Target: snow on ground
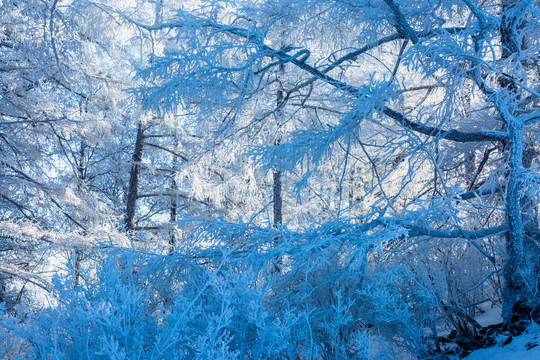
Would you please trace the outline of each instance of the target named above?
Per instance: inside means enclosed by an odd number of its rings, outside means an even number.
[[[490,302],[486,302],[480,306],[483,312],[475,317],[475,319],[481,326],[485,327],[503,322],[501,312],[502,314],[502,308],[501,310],[502,305],[500,303],[494,304]]]
[[[504,345],[508,340],[508,336],[503,335],[499,335],[497,339],[497,345],[492,347],[475,351],[465,358],[467,360],[540,360],[540,325],[533,322],[522,335],[512,338],[510,343]]]

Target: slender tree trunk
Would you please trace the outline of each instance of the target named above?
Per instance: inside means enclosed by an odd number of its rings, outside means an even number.
[[[273,224],[275,228],[281,227],[282,223],[282,196],[281,171],[277,170],[279,171],[274,171],[273,176]]]
[[[134,229],[135,225],[136,199],[137,200],[139,178],[140,178],[141,163],[144,144],[144,131],[143,124],[139,122],[137,133],[135,146],[133,154],[127,196],[126,204],[125,223],[127,229],[130,230]]]
[[[79,158],[80,158],[77,170],[78,172],[78,178],[79,182],[78,185],[80,190],[85,189],[86,171],[85,157],[86,151],[86,146],[87,148],[86,141],[82,140],[80,145]]]
[[[273,170],[273,224],[274,228],[278,229],[282,224],[282,186],[281,169],[278,168]],[[275,260],[274,265],[274,273],[280,273],[282,264],[281,257],[277,256]],[[278,91],[278,95],[277,106],[281,106],[280,105],[281,100],[282,102],[283,94],[281,87]],[[277,114],[278,128],[281,122],[282,114],[281,110],[278,110]],[[277,245],[279,241],[279,235],[274,238],[276,245]],[[279,137],[275,143],[276,145],[280,143],[281,139]]]
[[[171,226],[176,221],[177,213],[177,201],[176,196],[173,196],[171,201],[170,216],[170,220]],[[169,230],[169,253],[173,253],[175,249],[176,240],[174,227]],[[173,182],[173,186],[175,187],[176,183],[174,179]]]
[[[79,191],[85,191],[86,185],[86,180],[87,166],[85,158],[86,158],[86,150],[87,146],[86,141],[82,140],[80,145],[79,158],[79,162],[77,166],[77,170],[78,184]],[[74,251],[74,273],[73,286],[75,289],[79,285],[81,277],[80,269],[82,260],[84,254],[83,249],[76,247]],[[87,233],[83,230],[84,235]]]
[[[282,226],[283,222],[282,221],[282,179],[281,168],[278,167],[273,170],[273,225],[276,229]],[[278,145],[282,142],[281,135],[281,127],[283,123],[283,112],[281,107],[283,104],[285,94],[282,82],[282,79],[285,68],[285,64],[280,64],[276,79],[278,84],[276,100],[276,105],[277,109],[276,114],[276,123],[278,131],[278,136],[274,141],[274,145]],[[282,263],[282,259],[279,255],[274,260],[274,267],[273,272],[277,274],[281,272]],[[282,27],[280,47],[281,49],[285,46],[283,38],[284,38],[283,21],[280,21]],[[279,242],[279,235],[273,238],[277,246]]]
[[[74,265],[74,271],[73,288],[77,288],[80,282],[81,277],[80,268],[83,256],[83,250],[77,247],[74,251],[75,262]]]
[[[277,168],[273,173],[273,224],[276,229],[282,225],[282,184],[281,169]],[[283,121],[283,111],[278,107],[281,107],[284,100],[284,92],[283,85],[280,78],[283,74],[285,69],[283,63],[279,67],[277,78],[279,86],[277,91],[276,106],[279,108],[276,113],[276,118],[278,130],[279,132],[278,137],[275,141],[275,145],[279,145],[281,142],[281,128]],[[282,41],[281,47],[285,46]]]
[[[175,194],[178,190],[175,176],[178,164],[177,156],[173,155],[172,160],[172,168],[173,172],[171,178],[171,193]],[[172,225],[176,222],[177,212],[177,196],[173,195],[171,198],[170,217],[170,224]],[[174,253],[176,239],[175,236],[175,229],[171,227],[169,231],[169,253]],[[174,151],[177,152],[178,142],[177,136],[175,133],[174,140]]]
[[[145,138],[144,134],[145,130],[142,122],[139,122],[138,127],[135,146],[132,158],[132,161],[130,173],[130,177],[126,199],[125,225],[127,230],[130,231],[135,228],[135,220],[136,206],[138,191],[138,185],[140,176],[143,151]],[[162,0],[159,0],[155,2],[154,26],[161,22],[163,2]]]

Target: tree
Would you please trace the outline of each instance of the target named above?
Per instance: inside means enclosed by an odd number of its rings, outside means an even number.
[[[77,265],[82,255],[82,248],[93,245],[92,232],[116,229],[117,218],[123,210],[117,208],[123,194],[119,192],[124,182],[124,174],[119,167],[125,157],[125,148],[126,128],[122,113],[129,114],[133,105],[122,89],[132,81],[128,72],[114,66],[122,57],[114,41],[113,32],[102,31],[114,23],[114,18],[102,12],[96,12],[96,3],[47,1],[10,1],[2,3],[1,38],[0,52],[2,56],[0,79],[2,90],[0,101],[0,226],[7,255],[0,260],[5,267],[2,272],[16,278],[19,269],[22,281],[27,281],[30,269],[37,273],[50,259],[44,259],[43,245],[56,248],[51,253],[74,252]],[[33,261],[38,259],[42,262],[39,267]],[[33,257],[34,250],[41,256]]]
[[[298,184],[300,190],[329,156],[341,156],[344,174],[350,169],[346,161],[356,156],[366,158],[376,169],[374,183],[381,193],[359,220],[375,230],[398,226],[407,240],[422,237],[464,239],[491,261],[504,255],[503,319],[510,321],[515,301],[534,301],[538,294],[538,279],[537,212],[537,174],[532,156],[524,163],[524,151],[532,155],[538,127],[538,74],[535,69],[538,27],[533,19],[538,10],[537,2],[495,2],[451,1],[434,4],[416,1],[383,0],[354,2],[286,1],[265,2],[252,7],[236,1],[225,7],[179,9],[176,21],[159,25],[139,25],[149,30],[170,29],[181,46],[172,51],[155,55],[152,65],[140,74],[151,83],[139,91],[146,106],[159,111],[175,111],[179,108],[212,116],[218,136],[240,138],[236,135],[247,129],[258,132],[269,113],[288,112],[294,115],[294,125],[287,141],[271,146],[258,147],[250,152],[258,164],[291,172],[303,168],[304,174]],[[270,70],[285,65],[293,69],[286,74],[289,85],[277,107],[264,84],[269,84]],[[469,184],[446,164],[445,153],[449,151],[475,169],[475,178]],[[506,234],[506,255],[488,252],[481,240]],[[268,45],[285,37],[291,44],[277,49]],[[310,122],[318,109],[326,113],[321,124]],[[470,159],[470,152],[485,154],[481,163]],[[248,111],[255,106],[268,108],[257,115]],[[379,64],[368,66],[370,57],[375,57]],[[280,31],[282,22],[286,23],[287,35]],[[479,227],[465,215],[484,223]],[[486,217],[487,209],[495,212]]]

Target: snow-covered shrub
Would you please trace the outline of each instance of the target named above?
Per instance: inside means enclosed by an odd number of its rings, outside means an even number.
[[[358,290],[361,300],[361,313],[364,320],[376,328],[388,345],[396,344],[401,353],[404,349],[420,359],[430,358],[436,350],[437,326],[436,321],[439,305],[439,300],[431,286],[421,275],[413,273],[405,268],[391,268],[368,276],[362,288]]]
[[[103,253],[104,258],[99,265],[95,278],[86,277],[85,282],[74,289],[72,279],[57,280],[58,293],[58,306],[44,309],[28,314],[24,322],[4,317],[1,324],[28,345],[23,358],[39,359],[237,359],[239,353],[229,348],[231,337],[228,328],[231,324],[233,312],[227,301],[230,297],[219,283],[220,279],[208,273],[197,273],[194,266],[185,260],[185,266],[176,273],[167,268],[167,263],[159,256],[152,256],[129,250],[117,252],[108,251]],[[197,293],[184,293],[179,273],[192,278],[191,285],[197,287]],[[176,276],[178,289],[170,289],[168,297],[162,297],[163,284],[175,282],[161,276]],[[161,272],[157,265],[165,265]]]
[[[31,311],[23,319],[4,317],[0,324],[25,345],[22,351],[27,358],[102,359],[250,359],[258,358],[325,359],[369,359],[381,352],[405,352],[423,359],[434,355],[438,349],[438,319],[447,289],[443,271],[438,272],[417,257],[408,263],[391,253],[389,240],[407,242],[399,230],[386,226],[370,230],[361,225],[348,225],[338,221],[318,225],[303,231],[294,231],[284,228],[278,230],[247,224],[218,221],[203,221],[188,235],[178,241],[175,252],[166,254],[133,249],[105,248],[98,251],[101,261],[80,271],[82,279],[77,287],[73,287],[75,271],[66,271],[70,276],[55,281],[58,293],[57,306]]]
[[[334,221],[295,231],[283,227],[277,230],[248,223],[230,223],[223,221],[203,221],[197,225],[192,224],[193,232],[178,240],[175,252],[162,254],[157,251],[104,247],[92,257],[101,260],[79,269],[80,283],[74,288],[75,269],[67,269],[68,276],[55,280],[57,295],[56,306],[19,313],[19,318],[5,315],[0,322],[12,344],[21,344],[22,358],[37,359],[59,358],[68,359],[279,359],[369,359],[381,353],[405,352],[420,358],[434,356],[438,350],[438,317],[445,315],[444,305],[448,299],[448,273],[443,265],[437,265],[442,256],[431,259],[397,249],[408,247],[407,239],[398,227],[383,226],[376,228]]]
[[[27,344],[20,351],[23,358],[32,359],[223,359],[274,358],[287,353],[291,355],[297,353],[296,345],[305,334],[294,325],[305,323],[291,308],[277,313],[266,310],[264,304],[265,290],[259,289],[254,277],[223,265],[213,268],[196,259],[178,253],[172,256],[150,255],[130,250],[117,252],[105,251],[94,278],[89,271],[84,277],[86,281],[74,289],[72,278],[57,279],[58,306],[31,311],[22,318],[12,318],[5,315],[0,322],[9,333],[1,339],[15,345],[5,345],[4,349],[16,349],[18,344]]]
[[[353,244],[350,236],[336,237],[332,226],[322,226],[316,231],[294,232],[283,229],[279,231],[243,224],[208,222],[196,229],[174,253],[164,255],[132,249],[100,249],[101,260],[95,266],[80,270],[82,280],[73,288],[75,271],[66,271],[70,275],[56,281],[57,305],[24,313],[14,318],[4,315],[0,321],[0,325],[9,331],[12,340],[23,343],[21,358],[36,359],[273,359],[368,359],[371,349],[371,338],[360,325],[358,290],[362,282],[365,247]],[[340,245],[332,244],[337,239]]]

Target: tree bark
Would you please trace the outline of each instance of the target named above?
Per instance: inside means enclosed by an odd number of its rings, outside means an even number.
[[[524,259],[526,266],[526,272],[529,278],[529,282],[528,286],[532,292],[531,296],[534,298],[540,298],[540,248],[538,244],[540,244],[540,227],[538,215],[538,211],[534,197],[527,196],[527,189],[523,188],[525,193],[520,200],[522,223],[523,221],[524,241]],[[537,154],[533,141],[529,141],[524,143],[523,162],[523,168],[528,170],[532,166]]]
[[[512,107],[511,99],[519,98],[518,90],[514,80],[504,75],[499,78],[499,84],[501,88],[501,93],[497,104],[508,134],[508,164],[510,169],[505,201],[506,221],[509,229],[506,244],[507,256],[503,270],[504,283],[502,316],[505,323],[510,323],[513,315],[513,305],[518,301],[528,301],[533,299],[532,275],[530,270],[532,261],[524,253],[524,229],[522,207],[522,200],[520,196],[524,173],[524,144],[523,121],[515,116]],[[513,55],[519,53],[521,48],[516,31],[520,25],[521,13],[524,9],[521,2],[516,0],[502,0],[502,15],[500,28],[502,51],[501,60],[507,60]]]
[[[125,225],[128,230],[133,230],[135,227],[135,217],[138,188],[138,184],[140,176],[141,163],[144,144],[144,131],[143,124],[139,122],[137,133],[136,141],[132,159],[129,184],[126,202]]]
[[[281,171],[274,171],[273,174],[273,224],[276,229],[282,225],[282,197],[281,190],[282,192],[281,177]]]
[[[85,141],[83,139],[80,145],[79,158],[79,162],[77,166],[78,187],[81,192],[85,190],[86,186],[86,180],[87,168],[85,158],[86,160],[86,150],[87,146]],[[82,276],[80,272],[81,263],[83,258],[84,253],[83,249],[79,248],[74,248],[74,270],[73,287],[77,288],[80,282]],[[86,235],[86,231],[84,229],[82,234]]]
[[[522,125],[514,118],[506,120],[510,141],[510,148],[509,161],[510,171],[505,202],[506,212],[506,220],[509,228],[506,245],[507,257],[504,267],[503,272],[505,283],[503,291],[503,319],[506,323],[510,322],[513,313],[512,308],[515,302],[519,300],[526,300],[529,298],[526,283],[526,275],[523,270],[524,260],[524,240],[519,191],[523,173],[522,164],[523,156]]]
[[[176,221],[178,203],[177,205],[178,197],[173,193],[177,193],[177,185],[175,176],[178,165],[178,161],[177,156],[173,155],[172,160],[172,169],[173,171],[171,175],[171,192],[174,194],[171,196],[170,213],[170,218],[171,228],[169,231],[169,253],[173,253],[175,249],[175,245],[176,239],[175,234],[175,230],[173,225]],[[174,139],[174,151],[177,152],[178,142],[177,134],[175,134]]]

